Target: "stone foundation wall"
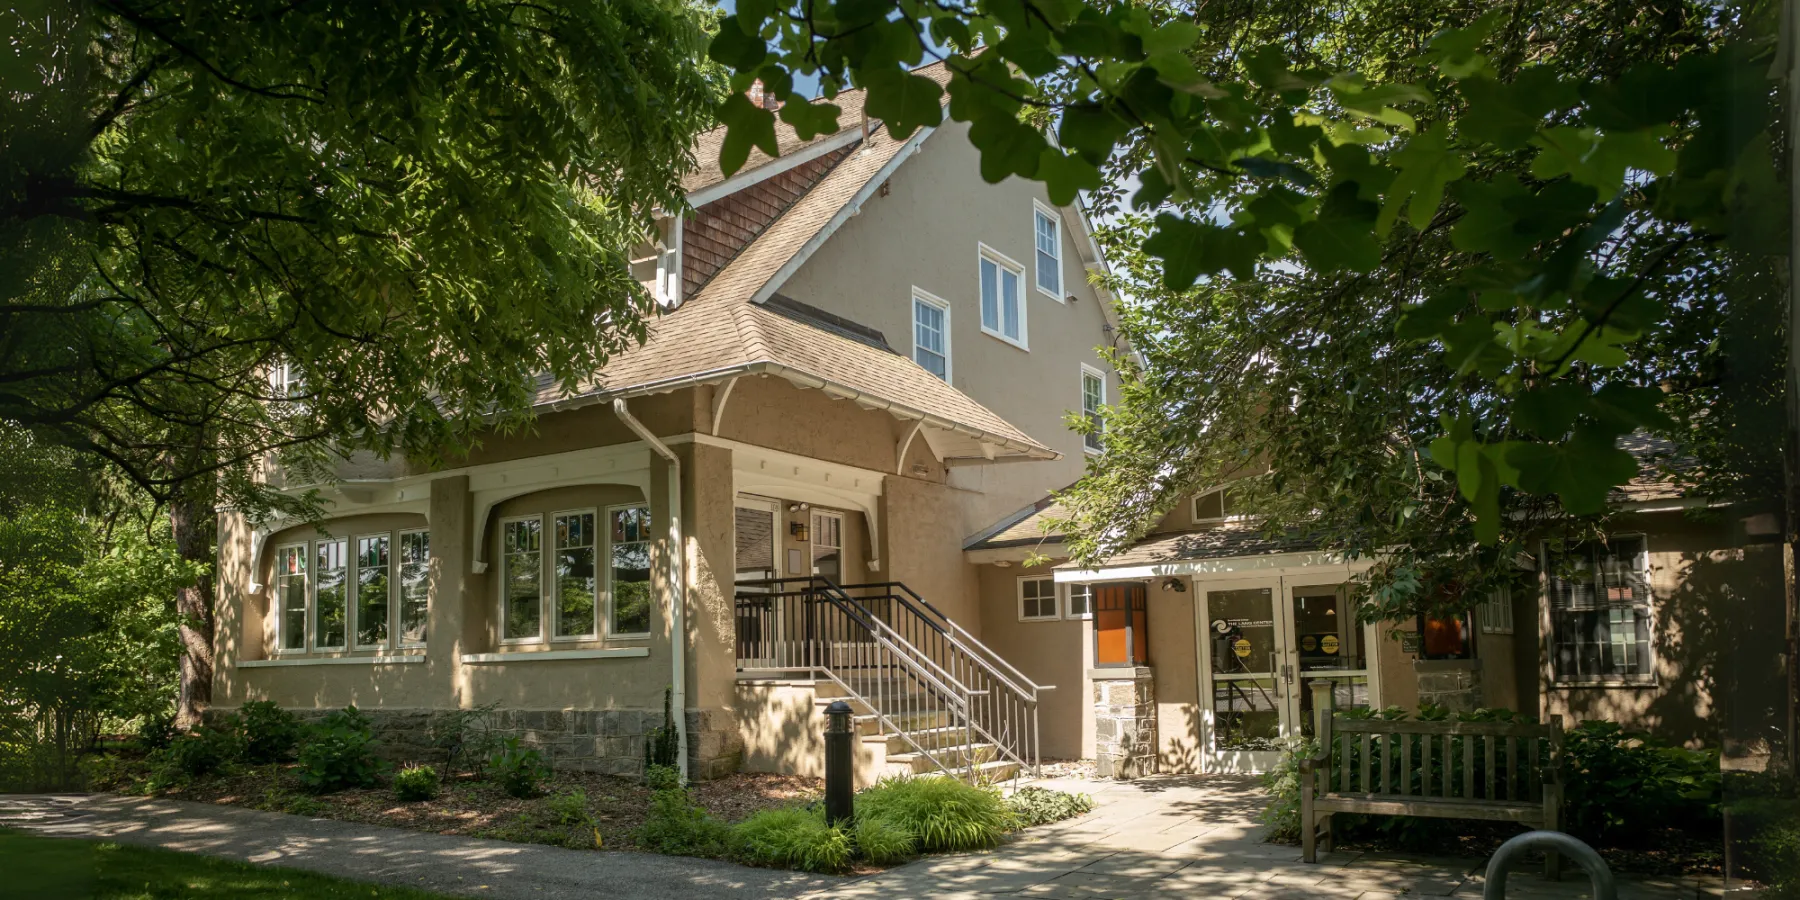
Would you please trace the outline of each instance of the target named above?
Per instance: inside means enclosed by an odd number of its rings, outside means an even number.
[[[502,737],[519,737],[522,745],[538,749],[554,769],[626,776],[642,775],[646,734],[663,724],[663,710],[531,710],[497,709],[488,714],[487,726]],[[443,765],[446,754],[432,742],[433,725],[447,724],[455,711],[420,709],[366,709],[382,757],[397,763],[417,762]],[[688,710],[689,775],[696,780],[710,780],[737,772],[743,753],[742,741],[730,710]],[[292,709],[304,723],[322,720],[332,710]],[[230,713],[231,709],[208,710],[209,721]]]
[[[1096,746],[1096,768],[1099,777],[1127,780],[1154,774],[1157,766],[1157,733],[1154,679],[1149,669],[1094,669],[1089,674],[1093,680]]]

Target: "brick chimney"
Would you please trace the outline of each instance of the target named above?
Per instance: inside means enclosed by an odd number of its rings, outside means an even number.
[[[754,81],[746,92],[748,99],[758,107],[771,110],[779,110],[782,104],[780,99],[772,93],[766,92],[763,84],[759,79]]]

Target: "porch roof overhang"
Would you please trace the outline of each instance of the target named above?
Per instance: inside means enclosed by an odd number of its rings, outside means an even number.
[[[1321,548],[1317,541],[1298,535],[1269,537],[1256,530],[1224,528],[1206,531],[1159,534],[1142,540],[1097,566],[1084,566],[1071,561],[1055,567],[1053,576],[1060,583],[1086,583],[1179,576],[1215,579],[1287,574],[1293,572],[1336,568],[1348,574],[1365,570],[1374,562],[1368,559],[1350,560],[1342,553]]]

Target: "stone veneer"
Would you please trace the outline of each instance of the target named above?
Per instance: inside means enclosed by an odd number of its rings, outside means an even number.
[[[1480,659],[1465,660],[1415,660],[1413,665],[1417,679],[1420,704],[1429,703],[1445,707],[1454,712],[1472,711],[1483,706],[1483,696]]]
[[[1096,768],[1099,777],[1129,780],[1152,774],[1156,771],[1157,728],[1153,672],[1147,667],[1129,668],[1099,668],[1090,670],[1089,675],[1093,682],[1096,744]]]
[[[496,709],[490,713],[490,727],[502,736],[519,736],[523,745],[538,749],[553,768],[625,776],[642,775],[646,734],[663,723],[663,710],[534,710]],[[689,710],[687,714],[690,776],[696,780],[710,780],[737,772],[742,759],[742,740],[732,713],[721,710]],[[443,752],[431,744],[432,723],[448,719],[452,711],[423,709],[363,709],[379,741],[378,754],[396,763],[415,762],[443,763]],[[305,722],[319,721],[332,710],[302,709],[292,711]],[[209,721],[233,711],[229,708],[208,710]]]

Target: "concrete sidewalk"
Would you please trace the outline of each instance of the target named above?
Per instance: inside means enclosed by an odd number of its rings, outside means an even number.
[[[290,867],[358,880],[413,887],[467,897],[518,898],[640,898],[644,900],[693,900],[700,898],[786,898],[828,887],[844,880],[793,872],[749,868],[724,862],[629,852],[598,852],[426,833],[208,804],[99,795],[0,795],[0,826],[46,835],[97,839],[199,853],[253,863]]]

